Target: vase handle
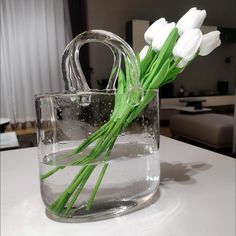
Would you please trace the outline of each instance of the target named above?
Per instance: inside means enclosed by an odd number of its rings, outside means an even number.
[[[131,47],[122,39],[118,36],[110,32],[102,30],[89,30],[91,31],[86,31],[80,34],[69,43],[65,50],[63,54],[62,61],[62,69],[63,77],[65,84],[65,88],[66,92],[72,92],[91,91],[86,81],[85,77],[83,73],[79,59],[79,52],[81,47],[85,44],[91,42],[98,42],[104,44],[109,47],[112,52],[114,60],[113,65],[106,89],[107,90],[115,90],[115,86],[118,75],[121,65],[122,55],[131,70],[128,71],[130,80],[129,83],[130,86],[129,91],[137,94],[141,94],[141,90],[139,82],[140,70],[134,53]],[[135,102],[139,102],[141,100],[141,96],[137,96],[137,98]]]

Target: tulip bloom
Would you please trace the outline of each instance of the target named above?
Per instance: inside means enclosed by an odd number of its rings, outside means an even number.
[[[173,54],[174,56],[182,59],[187,62],[193,59],[193,58],[196,54],[200,46],[202,39],[202,34],[200,30],[198,29],[191,29],[187,31],[178,39],[178,40],[173,50]]]
[[[192,8],[177,22],[177,26],[179,34],[181,35],[186,31],[190,29],[200,28],[206,16],[206,11],[204,10],[197,10],[197,8],[195,7],[193,8]]]
[[[204,35],[203,36],[202,41],[200,47],[199,55],[204,56],[208,55],[210,53],[221,44],[220,36],[220,32],[218,31],[213,31]]]
[[[156,35],[159,35],[159,33],[163,27],[164,26],[167,24],[167,20],[166,22],[165,18],[161,18],[159,19],[152,24],[146,31],[144,35],[144,38],[147,44],[151,45],[151,44],[153,40]]]
[[[140,52],[139,54],[140,60],[141,61],[144,59],[148,51],[149,47],[147,44],[145,47],[144,45],[144,47]]]
[[[187,67],[187,65],[189,61],[186,61],[182,59],[177,65],[176,67],[180,68],[184,68],[186,65]]]
[[[160,50],[164,44],[166,40],[171,32],[175,27],[176,26],[174,22],[164,25],[162,29],[160,30],[159,34],[157,34],[154,38],[152,42],[152,47],[154,51],[160,51]]]

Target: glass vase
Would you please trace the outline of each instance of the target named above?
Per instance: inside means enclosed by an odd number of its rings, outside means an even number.
[[[114,108],[114,104],[115,94],[111,93],[92,92],[73,95],[69,94],[42,95],[37,97],[36,102],[38,121],[38,143],[41,185],[41,190],[42,198],[47,209],[47,213],[50,218],[60,221],[71,222],[94,220],[107,218],[119,215],[133,211],[143,207],[151,203],[157,193],[160,176],[160,169],[158,148],[159,144],[158,111],[158,95],[133,122],[119,134],[108,159],[104,162],[104,153],[90,163],[84,164],[78,162],[96,147],[96,143],[92,143],[83,151],[78,154],[73,154],[74,150],[92,134],[106,123],[111,115]],[[90,165],[92,172],[77,198],[76,193],[80,186],[78,183],[72,191],[71,196],[66,202],[61,210],[57,211],[50,208],[71,185],[81,171]],[[90,210],[86,210],[86,205],[92,193],[101,172],[106,164],[107,168]],[[76,199],[69,211],[65,215],[65,210],[70,203],[74,196]],[[90,103],[85,105],[83,104],[84,96],[90,97]],[[44,177],[48,174],[54,172],[50,176]]]
[[[79,36],[79,40],[75,39],[66,49],[63,58],[63,70],[66,89],[65,93],[43,94],[36,96],[37,133],[38,137],[38,149],[40,172],[40,182],[42,199],[46,207],[46,213],[49,218],[62,222],[80,222],[105,219],[117,216],[140,209],[156,200],[160,178],[159,139],[158,90],[144,91],[137,86],[137,81],[139,72],[134,54],[125,42],[110,33],[102,31],[96,31],[85,35]],[[103,42],[111,48],[114,56],[114,63],[111,75],[106,90],[101,91],[89,89],[76,56],[82,44],[91,41]],[[129,81],[130,87],[122,92],[114,87],[120,66],[122,54],[129,65],[133,80]],[[150,101],[143,107],[147,93]]]

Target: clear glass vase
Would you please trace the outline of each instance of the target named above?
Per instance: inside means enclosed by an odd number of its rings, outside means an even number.
[[[152,203],[157,196],[160,177],[159,148],[158,90],[144,91],[137,86],[134,72],[138,74],[136,60],[131,50],[123,41],[109,33],[96,31],[80,39],[69,45],[65,52],[63,61],[64,65],[63,70],[67,93],[61,94],[44,94],[36,96],[37,131],[38,137],[38,149],[40,168],[40,178],[42,199],[46,207],[46,212],[49,218],[63,222],[79,222],[104,219],[120,215],[137,210]],[[79,50],[78,42],[91,42],[91,36],[93,41],[108,42],[110,48],[114,46],[113,54],[115,58],[112,73],[106,90],[100,91],[89,89],[83,77],[82,70],[78,70],[79,65],[75,58],[73,53]],[[122,54],[129,62],[134,81],[130,81],[131,87],[121,92],[115,89],[115,83],[120,64]],[[148,105],[142,106],[147,94],[151,98]],[[76,62],[74,66],[72,61]]]

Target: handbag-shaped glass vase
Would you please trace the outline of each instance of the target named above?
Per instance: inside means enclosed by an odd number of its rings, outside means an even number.
[[[42,199],[46,207],[46,212],[50,219],[65,222],[78,222],[103,219],[120,215],[142,208],[150,204],[156,199],[160,177],[159,148],[158,90],[142,91],[139,84],[139,67],[133,52],[126,42],[117,36],[109,32],[98,30],[84,32],[77,37],[66,47],[62,60],[62,68],[66,91],[61,94],[43,94],[36,96],[37,131],[38,137],[38,151],[40,167],[40,178]],[[91,90],[87,84],[80,66],[79,57],[79,51],[82,45],[89,42],[99,42],[109,46],[115,59],[106,90]],[[146,93],[152,94],[152,101],[145,107],[143,101]],[[120,69],[122,58],[126,64],[126,73],[122,73]]]

